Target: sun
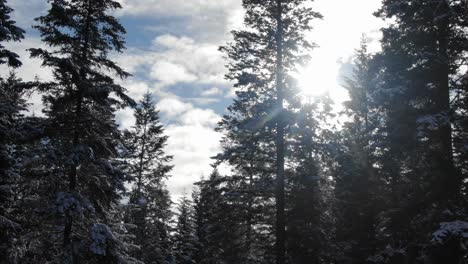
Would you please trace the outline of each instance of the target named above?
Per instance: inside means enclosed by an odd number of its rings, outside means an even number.
[[[306,98],[319,97],[325,95],[329,95],[334,102],[340,104],[348,99],[347,91],[342,87],[339,81],[340,69],[340,65],[335,61],[330,59],[330,57],[325,54],[316,54],[307,65],[303,67],[299,67],[296,76],[301,95]]]
[[[331,92],[331,88],[336,84],[337,80],[338,69],[336,62],[330,60],[330,58],[320,58],[323,56],[317,56],[312,58],[308,65],[299,68],[297,76],[298,83],[302,95],[308,97],[315,97],[324,95]]]
[[[327,78],[331,76],[329,72],[323,72],[317,71],[320,69],[314,69],[314,67],[308,66],[301,69],[300,70],[297,77],[298,85],[300,89],[300,93],[304,96],[309,97],[316,97],[324,95],[328,93],[330,89],[329,88],[330,82],[332,79]]]

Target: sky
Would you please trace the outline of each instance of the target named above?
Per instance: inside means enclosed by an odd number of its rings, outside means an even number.
[[[127,50],[122,54],[112,54],[113,59],[122,67],[134,75],[126,80],[119,82],[127,88],[130,96],[138,101],[146,91],[153,92],[165,128],[165,132],[169,137],[166,149],[167,153],[174,156],[173,162],[174,168],[167,183],[169,189],[174,198],[190,193],[193,182],[199,180],[201,176],[208,176],[211,170],[212,157],[221,151],[219,143],[221,136],[214,129],[234,97],[234,92],[230,83],[223,78],[226,72],[223,56],[217,48],[231,40],[230,30],[242,28],[243,11],[240,0],[119,0],[124,8],[114,13],[127,30]],[[323,20],[314,22],[314,30],[307,34],[309,39],[319,45],[311,54],[311,62],[297,73],[305,94],[313,96],[326,92],[330,93],[338,107],[348,98],[346,92],[340,85],[340,73],[350,71],[350,59],[358,46],[363,33],[371,40],[371,50],[378,50],[379,30],[384,23],[371,15],[380,6],[380,0],[315,0],[313,7],[324,16]],[[49,69],[40,67],[40,61],[30,59],[26,49],[33,47],[43,47],[37,32],[30,27],[35,23],[33,18],[45,13],[48,7],[46,0],[8,0],[9,5],[15,10],[12,16],[22,28],[27,31],[26,38],[22,43],[11,43],[6,46],[20,54],[24,64],[18,71],[18,75],[25,80],[31,80],[37,77],[42,80],[50,80],[52,76]],[[121,128],[130,128],[134,122],[131,109],[123,109],[117,113],[117,121]],[[32,103],[31,112],[41,115],[40,96],[35,95],[30,98]],[[0,73],[4,74],[9,70],[1,68]]]

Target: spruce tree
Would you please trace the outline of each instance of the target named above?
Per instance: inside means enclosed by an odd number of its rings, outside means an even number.
[[[136,122],[130,131],[125,131],[125,158],[128,164],[127,173],[131,178],[132,188],[130,192],[129,213],[126,217],[129,223],[135,226],[133,233],[135,237],[134,244],[141,248],[134,252],[134,256],[147,263],[155,262],[164,263],[170,255],[169,234],[169,222],[172,214],[170,210],[171,203],[169,193],[166,189],[165,182],[172,167],[168,164],[173,158],[164,153],[164,148],[167,143],[168,137],[164,135],[164,129],[160,122],[151,93],[147,92],[134,111]]]
[[[318,13],[314,12],[306,5],[306,1],[273,0],[269,1],[245,0],[243,4],[246,14],[244,21],[247,30],[233,31],[234,41],[225,47],[221,47],[229,59],[227,79],[233,81],[237,90],[237,98],[229,109],[229,114],[225,116],[220,124],[219,130],[226,132],[227,136],[223,141],[224,155],[220,155],[221,160],[229,161],[234,167],[245,167],[238,172],[245,178],[243,186],[249,186],[249,182],[253,183],[255,178],[261,178],[266,187],[265,191],[273,192],[275,199],[275,223],[270,223],[275,229],[276,248],[275,253],[277,263],[285,263],[285,223],[285,166],[286,154],[285,141],[288,136],[288,128],[292,125],[290,115],[293,109],[298,107],[297,87],[291,81],[290,73],[294,71],[296,66],[307,58],[306,51],[313,46],[304,37],[304,33],[311,29],[310,23],[312,19],[321,17]],[[247,233],[254,229],[247,212]],[[266,184],[276,174],[274,188]],[[253,159],[244,157],[253,155],[259,161],[252,163]],[[258,168],[246,167],[253,163]],[[256,173],[261,170],[261,174]]]
[[[330,167],[329,162],[334,158],[331,154],[330,146],[335,134],[325,126],[332,117],[331,112],[330,100],[328,97],[312,99],[302,105],[297,114],[296,125],[291,131],[292,137],[290,145],[291,157],[290,162],[295,165],[288,171],[287,192],[288,238],[287,248],[290,263],[329,263],[329,259],[331,236],[333,230],[331,226],[333,224],[331,216],[331,183],[329,179]]]
[[[466,59],[466,45],[460,44],[467,39],[466,13],[467,9],[465,1],[428,1],[383,1],[382,8],[375,14],[382,18],[391,20],[388,27],[383,29],[382,50],[374,59],[378,73],[375,97],[382,113],[379,148],[379,158],[382,162],[382,179],[389,183],[386,187],[388,207],[379,217],[378,234],[385,248],[375,259],[386,259],[393,261],[404,259],[412,264],[419,258],[431,259],[432,263],[453,262],[463,254],[452,246],[431,248],[430,235],[438,226],[440,222],[454,221],[466,214],[460,207],[464,199],[461,190],[462,174],[458,166],[453,141],[460,133],[453,130],[458,110],[452,96],[460,87],[458,76],[466,70],[461,66]]]
[[[19,121],[22,117],[20,112],[26,109],[26,103],[22,96],[25,91],[25,87],[21,85],[21,81],[12,73],[8,78],[0,77],[0,205],[0,245],[0,259],[9,260],[8,254],[12,249],[11,243],[14,238],[14,234],[18,231],[20,227],[19,223],[12,218],[11,214],[14,201],[13,197],[14,192],[13,187],[18,180],[18,174],[14,172],[13,167],[16,162],[12,154],[15,141],[20,137],[21,131],[18,125]],[[22,65],[17,54],[5,48],[5,42],[16,41],[21,41],[24,37],[24,31],[15,25],[16,23],[11,19],[10,15],[13,10],[7,5],[5,0],[0,0],[0,7],[0,46],[0,65],[6,64],[9,67],[16,68]]]
[[[175,263],[180,264],[190,264],[195,263],[195,257],[197,242],[195,230],[194,215],[192,203],[188,198],[184,196],[179,201],[177,219],[177,223],[174,231],[173,240],[173,245],[174,259]]]
[[[451,78],[461,70],[459,63],[466,59],[466,47],[460,43],[467,38],[465,19],[466,13],[466,4],[461,1],[407,1],[396,4],[385,0],[382,7],[376,14],[383,18],[393,18],[397,21],[384,30],[382,58],[389,74],[396,74],[389,86],[401,85],[401,96],[405,96],[408,102],[404,111],[414,114],[417,119],[413,121],[416,131],[411,131],[412,134],[419,133],[418,137],[423,140],[427,140],[426,145],[432,144],[437,147],[431,149],[425,148],[426,155],[432,167],[431,191],[436,199],[447,199],[459,193],[460,183],[460,178],[453,161],[453,134],[452,130],[453,110],[451,104],[450,94],[453,89]],[[389,62],[392,58],[399,60],[399,64]]]
[[[116,167],[115,158],[117,154],[116,143],[120,135],[114,120],[114,111],[119,107],[134,103],[125,93],[125,89],[114,82],[114,76],[124,78],[130,75],[108,58],[110,52],[121,52],[124,48],[123,35],[126,31],[115,18],[108,13],[121,7],[118,2],[111,0],[80,0],[74,1],[50,0],[50,8],[46,14],[36,19],[39,24],[34,26],[40,33],[44,43],[48,45],[50,49],[30,48],[31,57],[42,59],[42,66],[51,68],[54,75],[54,81],[40,84],[39,90],[44,93],[43,99],[45,106],[44,112],[48,118],[47,131],[52,144],[60,150],[61,154],[54,162],[54,166],[59,172],[54,180],[58,183],[55,187],[57,219],[62,232],[61,237],[60,255],[62,263],[78,263],[81,258],[86,258],[88,263],[125,261],[124,249],[118,249],[119,245],[109,226],[112,221],[111,210],[121,198],[119,192],[123,190],[124,174]]]
[[[377,217],[383,203],[384,177],[377,168],[382,164],[377,158],[377,147],[379,140],[378,132],[380,127],[379,122],[383,119],[374,98],[376,73],[372,61],[372,56],[367,50],[367,40],[363,37],[360,48],[356,52],[353,64],[354,69],[351,77],[346,79],[345,86],[349,93],[350,100],[344,103],[346,116],[350,119],[345,124],[341,133],[341,147],[336,159],[339,164],[335,170],[335,186],[334,191],[336,199],[335,206],[335,212],[337,217],[336,226],[336,241],[341,254],[334,258],[343,263],[364,263],[368,257],[374,253],[377,247],[376,242],[376,233]]]
[[[26,91],[24,86],[21,81],[13,73],[6,79],[0,79],[0,239],[1,259],[12,261],[9,256],[14,249],[13,244],[21,227],[18,217],[15,217],[15,208],[17,205],[15,199],[15,194],[17,185],[20,181],[20,176],[15,169],[18,161],[15,155],[16,144],[22,139],[24,131],[20,124],[24,116],[20,113],[26,109],[26,102],[22,97]]]
[[[22,64],[19,58],[18,54],[7,49],[4,45],[5,42],[16,41],[21,41],[24,37],[24,30],[16,26],[16,22],[11,19],[11,12],[14,10],[8,6],[5,0],[0,0],[0,31],[2,32],[0,35],[0,64],[6,64],[10,67],[16,68],[21,66]]]
[[[229,180],[215,169],[210,175],[208,179],[197,182],[195,191],[193,195],[194,199],[194,212],[196,229],[197,247],[195,258],[196,263],[204,264],[225,263],[235,263],[241,261],[244,263],[248,263],[253,260],[252,252],[245,252],[244,235],[245,224],[238,219],[244,219],[238,214],[242,214],[237,203],[239,196],[233,192],[233,187],[226,184]]]

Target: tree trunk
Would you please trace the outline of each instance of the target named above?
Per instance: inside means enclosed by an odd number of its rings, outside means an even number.
[[[449,199],[458,193],[458,175],[453,163],[452,130],[450,116],[451,116],[450,95],[450,88],[449,84],[450,78],[448,47],[449,21],[448,16],[440,20],[438,32],[438,50],[439,54],[438,61],[439,67],[436,67],[437,81],[436,80],[438,88],[435,97],[435,101],[437,109],[437,113],[444,113],[446,118],[440,125],[438,133],[438,140],[440,147],[437,159],[438,160],[439,172],[437,183],[438,187],[440,190],[441,199]]]
[[[78,90],[77,93],[73,137],[72,145],[73,152],[80,146],[82,123],[83,93],[84,88],[82,82],[87,78],[85,69],[82,66],[79,71],[79,79],[76,84]],[[73,247],[73,239],[72,235],[73,227],[73,217],[71,211],[66,211],[63,243],[64,250],[69,252],[71,259],[71,263],[75,264],[79,263],[78,258]],[[89,38],[89,26],[91,18],[91,3],[87,1],[87,10],[88,12],[86,20],[84,35],[80,36],[83,38],[83,46],[81,52],[81,59],[84,64],[86,64],[88,60]],[[77,184],[77,168],[80,164],[80,160],[77,165],[72,163],[69,174],[69,193],[73,194],[76,192]]]
[[[276,0],[277,6],[277,15],[276,19],[277,21],[276,44],[276,76],[277,100],[277,109],[278,113],[277,120],[276,150],[277,158],[276,163],[277,168],[276,191],[276,264],[285,264],[285,242],[286,238],[285,225],[285,188],[284,165],[285,159],[284,126],[284,107],[283,103],[284,99],[283,74],[283,41],[282,0]]]

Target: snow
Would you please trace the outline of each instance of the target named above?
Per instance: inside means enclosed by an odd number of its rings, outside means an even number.
[[[88,199],[80,195],[62,192],[57,193],[56,205],[57,213],[63,214],[68,211],[71,211],[75,215],[81,218],[83,216],[84,210],[87,210],[94,213],[94,209]]]
[[[105,256],[106,254],[106,250],[109,243],[111,241],[115,240],[110,228],[106,225],[97,223],[98,224],[92,224],[90,236],[92,241],[90,246],[90,250],[95,254]]]
[[[375,263],[384,263],[386,259],[386,258],[395,256],[396,255],[404,255],[405,253],[405,249],[399,248],[396,249],[391,246],[392,245],[387,245],[385,249],[377,255],[372,256],[368,258],[367,259],[368,262]]]
[[[443,222],[440,224],[440,228],[432,234],[432,241],[437,243],[441,243],[449,236],[460,236],[466,239],[468,239],[468,222],[462,221],[454,221],[450,222]]]

